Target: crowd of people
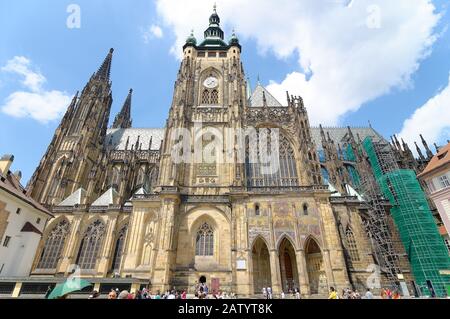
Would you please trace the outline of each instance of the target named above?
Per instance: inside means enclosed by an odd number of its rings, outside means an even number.
[[[366,291],[362,296],[357,290],[353,290],[348,288],[342,290],[342,294],[339,296],[338,292],[336,291],[334,287],[330,287],[330,293],[328,299],[374,299],[374,295],[369,287]],[[400,299],[401,297],[400,293],[396,290],[393,291],[388,288],[382,288],[380,294],[381,299]]]
[[[159,291],[153,292],[146,288],[139,290],[135,292],[130,292],[127,290],[112,289],[108,294],[108,299],[188,299],[187,292],[186,290],[178,290],[174,287],[172,290],[168,290],[162,293],[158,290]],[[194,288],[194,295],[193,299],[236,299],[236,295],[233,293],[228,294],[227,292],[218,291],[210,292],[207,285],[203,283],[199,284],[196,284]],[[89,299],[96,299],[100,297],[100,293],[97,291],[95,289],[89,297]]]

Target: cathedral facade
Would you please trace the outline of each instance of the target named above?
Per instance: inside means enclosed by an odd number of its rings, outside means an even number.
[[[112,101],[110,75],[113,53],[112,49],[99,69],[89,80],[83,91],[75,96],[27,188],[29,194],[49,209],[55,217],[46,227],[32,268],[31,277],[44,279],[68,276],[75,268],[94,282],[145,285],[161,291],[174,287],[191,291],[196,282],[206,282],[212,290],[230,291],[246,296],[260,293],[263,287],[272,287],[274,294],[298,287],[303,295],[325,295],[331,286],[340,289],[353,286],[361,289],[372,286],[373,266],[378,264],[372,238],[368,234],[365,224],[366,210],[352,189],[356,177],[365,167],[342,157],[342,148],[368,136],[377,139],[383,139],[373,128],[314,128],[310,126],[307,110],[301,97],[287,95],[286,105],[282,105],[260,83],[252,90],[246,78],[241,60],[241,46],[235,34],[225,43],[219,17],[214,10],[201,44],[191,34],[183,48],[183,57],[174,88],[173,100],[164,129],[132,129],[131,111],[133,90],[129,92],[122,109],[108,129]],[[278,133],[277,171],[262,174],[262,164],[251,160],[249,151],[254,145],[246,138],[242,143],[227,131],[255,131],[256,154],[262,153],[263,145],[271,147],[271,139],[263,139],[258,132]],[[407,259],[399,262],[404,280],[412,280]],[[210,160],[196,160],[193,149],[207,150]],[[382,285],[387,280],[382,268],[379,274]],[[395,226],[391,225],[391,234],[396,234]]]

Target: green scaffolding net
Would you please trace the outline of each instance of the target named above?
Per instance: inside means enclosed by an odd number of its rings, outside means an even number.
[[[352,166],[348,166],[348,171],[353,182],[355,187],[357,187],[360,185],[361,181],[360,182],[360,177],[356,169]],[[347,145],[346,153],[347,157],[347,160],[354,162],[356,162],[356,157],[353,151],[353,149],[351,145]]]
[[[447,293],[446,288],[450,283],[450,277],[440,272],[450,270],[450,258],[443,240],[439,233],[425,195],[417,179],[414,171],[395,168],[391,171],[387,170],[379,159],[374,144],[370,138],[366,138],[363,142],[363,146],[368,156],[376,180],[385,198],[389,200],[392,206],[391,213],[395,223],[399,231],[401,240],[407,253],[416,282],[423,294],[430,295],[429,287],[431,283],[437,296],[444,297]]]

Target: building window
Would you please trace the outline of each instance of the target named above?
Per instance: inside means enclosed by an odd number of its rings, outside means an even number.
[[[216,57],[216,52],[208,52],[208,57]]]
[[[260,216],[260,208],[259,204],[256,204],[255,207],[255,216]]]
[[[227,53],[225,52],[220,52],[219,55],[222,59],[223,58],[227,57]]]
[[[41,255],[39,262],[36,269],[55,269],[60,258],[61,258],[66,236],[69,232],[69,223],[67,220],[63,220],[56,225],[50,233],[47,238],[43,249]]]
[[[294,152],[294,150],[290,143],[284,135],[280,134],[278,141],[279,156],[277,165],[278,169],[268,170],[268,166],[259,159],[263,158],[262,154],[272,150],[271,144],[277,137],[276,133],[266,129],[267,136],[266,140],[267,146],[263,145],[265,149],[260,149],[262,143],[259,142],[261,130],[256,135],[258,142],[253,145],[250,145],[250,139],[247,140],[246,145],[246,165],[247,185],[249,188],[272,187],[296,187],[299,183]]]
[[[447,176],[445,175],[444,175],[440,177],[439,178],[441,185],[443,188],[450,187],[450,181],[449,181]]]
[[[41,220],[40,218],[37,218],[36,223],[39,224],[40,224]]]
[[[201,103],[205,105],[211,104],[210,103],[210,92],[206,89],[205,89],[202,94],[202,101]]]
[[[204,89],[202,93],[202,95],[201,104],[206,105],[218,105],[219,103],[219,93],[217,89],[212,90]]]
[[[106,228],[104,223],[99,220],[95,220],[87,229],[81,242],[79,252],[77,258],[76,264],[82,269],[94,270],[96,265],[97,258],[99,254],[105,231]]]
[[[17,208],[16,213],[18,215],[20,215],[21,211],[21,208]]]
[[[198,52],[197,56],[200,57],[205,57],[205,52]]]
[[[215,90],[211,91],[210,96],[210,104],[215,105],[219,104],[219,96],[218,91],[214,89]]]
[[[3,243],[3,247],[8,247],[10,242],[11,238],[10,236],[6,236]]]
[[[303,204],[303,214],[304,216],[308,216],[309,214],[308,210],[308,206],[307,204]]]
[[[112,266],[112,270],[116,272],[120,269],[123,253],[124,248],[125,238],[127,230],[127,225],[121,229],[121,230],[116,241],[116,244],[113,257]]]
[[[200,228],[197,233],[196,242],[196,256],[213,256],[214,254],[214,233],[212,228],[206,223],[204,223]]]
[[[355,262],[360,261],[360,259],[356,242],[353,231],[349,228],[348,228],[346,232],[346,239],[348,248],[348,252],[350,256],[351,260]]]

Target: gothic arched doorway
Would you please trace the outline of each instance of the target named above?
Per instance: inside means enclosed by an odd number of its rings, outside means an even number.
[[[297,265],[295,251],[294,247],[288,239],[284,238],[281,242],[279,246],[279,257],[281,276],[282,289],[286,292],[294,290],[295,288],[299,288]]]
[[[319,246],[315,240],[311,238],[309,238],[306,244],[305,252],[306,256],[306,260],[310,289],[310,294],[326,294],[328,289],[327,285],[327,281],[324,266],[323,257]]]
[[[255,242],[252,249],[253,275],[254,293],[258,294],[261,293],[263,287],[267,287],[271,286],[271,278],[270,259],[269,252],[267,246],[262,238],[258,238]]]

